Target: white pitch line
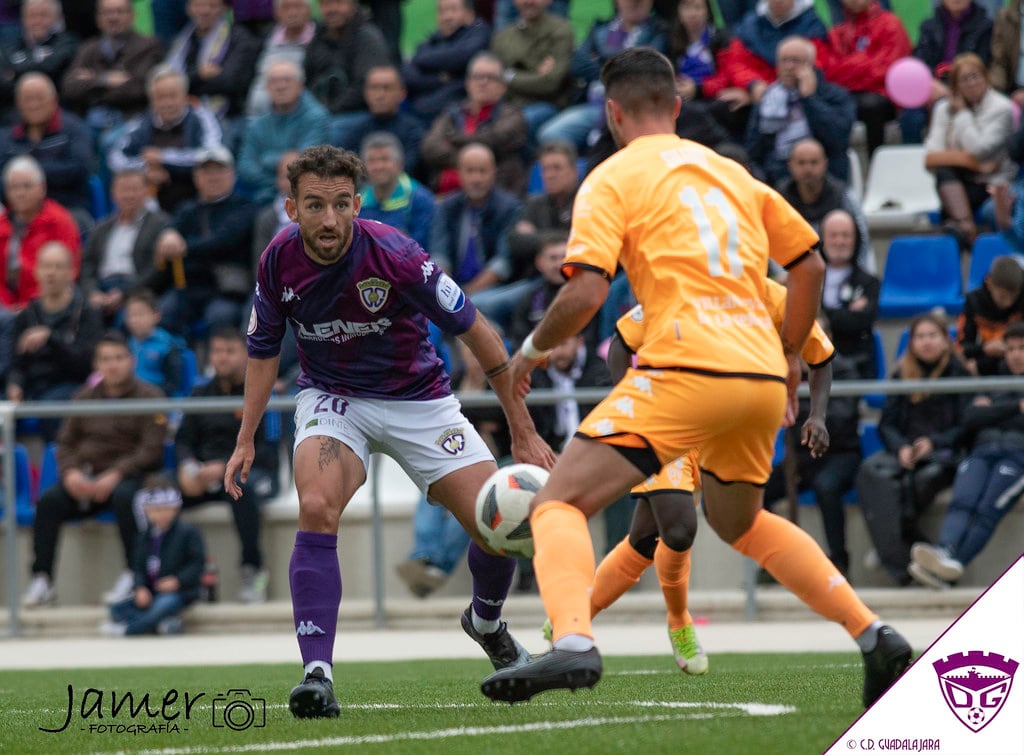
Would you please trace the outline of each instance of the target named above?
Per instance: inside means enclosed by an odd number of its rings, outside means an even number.
[[[199,755],[222,752],[235,753],[297,750],[324,747],[335,747],[385,743],[401,741],[420,741],[450,738],[560,730],[608,725],[683,720],[702,720],[716,717],[723,714],[694,712],[685,714],[614,717],[593,717],[563,721],[545,721],[493,727],[463,727],[426,731],[403,732],[399,733],[325,738],[310,741],[268,742],[214,748],[203,746],[138,751],[138,755]],[[680,709],[707,708],[720,711],[727,711],[726,715],[773,716],[796,712],[793,706],[753,702],[743,703],[701,701],[697,702],[677,701],[591,701],[592,705],[615,706],[632,705],[638,707]],[[365,704],[346,706],[346,709],[383,709],[461,708],[492,707],[493,703],[474,704],[414,705],[382,704]],[[530,707],[556,707],[561,703],[535,703]],[[125,750],[98,755],[127,755]],[[288,707],[273,704],[271,708]]]
[[[370,744],[382,744],[400,741],[424,741],[458,737],[485,736],[571,729],[609,725],[691,720],[700,720],[715,717],[715,714],[694,713],[682,715],[664,715],[590,718],[562,721],[549,721],[490,727],[462,727],[429,731],[405,732],[394,734],[387,734],[323,738],[318,740],[307,740],[284,742],[265,742],[224,747],[188,747],[138,751],[136,755],[204,755],[212,753],[237,753],[296,750],[326,747],[354,746]],[[127,755],[127,751],[122,750],[98,755]]]

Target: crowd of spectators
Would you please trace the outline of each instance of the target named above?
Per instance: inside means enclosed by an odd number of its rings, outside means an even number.
[[[10,400],[68,397],[89,372],[93,349],[103,327],[121,328],[162,353],[190,347],[205,355],[209,333],[245,327],[258,254],[287,222],[285,166],[298,149],[326,141],[360,152],[368,168],[362,194],[363,216],[403,228],[453,276],[517,346],[558,289],[557,266],[580,177],[615,149],[605,122],[599,69],[610,56],[627,47],[650,44],[671,58],[682,103],[677,132],[743,162],[754,175],[774,185],[822,234],[828,266],[823,302],[840,353],[858,377],[876,377],[874,341],[879,282],[867,224],[851,182],[851,135],[858,120],[865,126],[867,158],[897,131],[905,142],[923,142],[941,201],[943,228],[969,250],[983,222],[1004,230],[1009,245],[1024,250],[1024,193],[1016,175],[1024,153],[1024,132],[1016,126],[1024,96],[1020,9],[966,0],[940,0],[919,29],[911,29],[877,0],[831,1],[832,18],[820,19],[811,0],[607,0],[607,14],[576,41],[568,3],[554,0],[436,0],[436,28],[404,59],[400,53],[401,11],[398,1],[319,0],[275,0],[271,15],[261,3],[185,0],[154,5],[154,36],[139,33],[131,0],[96,0],[94,17],[51,0],[2,4],[11,19],[0,38],[0,160],[4,205],[0,218],[0,374]],[[1021,301],[998,298],[1009,276],[994,270],[988,296],[975,301],[950,348],[950,361],[963,359],[965,371],[992,373],[1002,366],[1001,327],[1023,316]],[[899,109],[887,96],[884,79],[890,63],[908,54],[920,58],[934,75],[927,104]],[[616,279],[608,306],[584,337],[588,353],[611,334],[609,325],[633,303],[624,279]],[[131,333],[129,301],[151,311],[150,333]],[[173,368],[162,362],[150,373],[163,391],[174,393]],[[246,567],[266,582],[249,542]],[[907,579],[903,552],[891,566],[900,582]]]

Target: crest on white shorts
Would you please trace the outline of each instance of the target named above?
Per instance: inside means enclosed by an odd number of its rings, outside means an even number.
[[[435,442],[439,447],[447,453],[453,456],[458,456],[464,451],[466,444],[463,428],[447,428]]]
[[[360,295],[360,299],[364,307],[371,313],[376,313],[383,307],[387,300],[391,286],[389,282],[376,277],[372,277],[358,282],[356,285]]]

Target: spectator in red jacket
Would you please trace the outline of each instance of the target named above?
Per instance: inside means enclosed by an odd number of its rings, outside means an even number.
[[[0,215],[0,268],[4,273],[3,285],[0,285],[0,306],[20,310],[39,293],[34,271],[37,256],[41,247],[48,241],[60,241],[73,252],[76,278],[80,263],[81,240],[77,225],[67,210],[56,202],[46,198],[46,183],[44,174],[38,162],[30,156],[25,155],[12,158],[3,169],[3,184],[8,206]]]
[[[896,118],[896,111],[885,90],[885,75],[890,65],[897,59],[908,56],[913,48],[900,20],[894,13],[884,10],[877,0],[842,0],[847,18],[830,30],[828,39],[832,49],[831,58],[825,62],[825,75],[828,80],[845,88],[852,93],[857,105],[857,117],[866,124],[868,156],[883,143],[885,123]]]

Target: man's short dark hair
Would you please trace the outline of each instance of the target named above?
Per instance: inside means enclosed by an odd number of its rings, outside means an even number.
[[[365,168],[358,155],[347,150],[323,144],[306,148],[289,164],[287,172],[292,198],[297,199],[298,182],[303,175],[311,174],[323,179],[350,178],[357,187],[365,174]]]
[[[105,345],[112,345],[119,346],[130,352],[131,350],[126,335],[121,330],[113,329],[107,329],[100,337],[97,342],[93,353],[97,355],[101,347]]]
[[[991,285],[1009,292],[1019,293],[1024,285],[1024,269],[1018,261],[1011,255],[1002,255],[994,259],[986,276]]]
[[[625,112],[632,114],[673,112],[676,98],[675,81],[675,70],[666,56],[651,47],[641,46],[628,49],[614,55],[605,63],[601,71],[600,78],[605,87],[606,97],[618,103]]]
[[[160,310],[157,298],[153,291],[144,287],[139,287],[129,290],[125,297],[125,303],[135,301],[146,304],[151,310],[156,311]]]
[[[1018,320],[1008,324],[1003,335],[1003,340],[1005,341],[1012,338],[1017,339],[1024,339],[1024,321]]]
[[[565,230],[552,229],[541,231],[538,235],[538,254],[550,246],[561,244],[567,244],[568,240],[568,234]]]
[[[239,328],[227,324],[223,324],[214,328],[211,332],[209,337],[211,341],[213,338],[229,341],[245,342],[245,338],[242,332]]]
[[[555,154],[562,155],[566,157],[570,164],[575,165],[578,159],[578,151],[574,144],[568,141],[562,140],[545,141],[539,148],[537,158],[538,161],[546,155]]]

